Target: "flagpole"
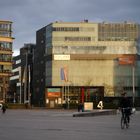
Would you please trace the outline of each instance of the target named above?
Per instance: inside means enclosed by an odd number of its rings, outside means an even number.
[[[27,69],[28,63],[27,65],[28,61],[28,56],[26,51],[26,59],[25,63],[26,61],[25,70],[25,76],[24,89],[24,102],[25,104],[27,97],[26,99],[27,93]]]
[[[133,63],[132,68],[132,77],[133,89],[133,108],[135,104],[135,68]]]
[[[69,101],[70,103],[69,94],[69,81],[67,82],[68,84],[68,110],[69,108]]]
[[[30,74],[30,64],[28,67],[28,97],[29,105],[31,105],[30,94],[31,94],[30,91],[30,77],[31,79]]]
[[[20,105],[21,103],[21,96],[22,90],[22,86],[21,73],[21,66],[19,69],[20,81]]]

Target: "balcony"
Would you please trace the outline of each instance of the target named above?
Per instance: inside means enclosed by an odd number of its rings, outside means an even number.
[[[0,51],[12,51],[12,48],[8,48],[2,47],[0,45]]]
[[[0,70],[0,76],[12,76],[12,74],[11,70]]]

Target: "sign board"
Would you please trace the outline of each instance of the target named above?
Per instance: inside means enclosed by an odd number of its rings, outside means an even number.
[[[84,109],[85,111],[89,111],[93,110],[93,102],[84,102]]]
[[[48,97],[60,97],[61,94],[58,92],[48,92]]]
[[[47,97],[54,97],[54,98],[62,96],[61,95],[60,88],[48,88],[47,91]]]
[[[70,60],[70,55],[54,55],[54,60]]]
[[[125,65],[134,64],[135,60],[135,57],[133,56],[121,56],[123,57],[119,57],[119,64],[121,65]]]
[[[60,92],[60,88],[48,88],[47,91],[50,92]]]

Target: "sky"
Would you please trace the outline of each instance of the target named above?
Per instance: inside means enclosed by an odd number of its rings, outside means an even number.
[[[73,22],[79,22],[85,19],[88,19],[90,23],[91,22],[104,22],[102,21],[111,22],[122,22],[126,21],[140,23],[140,0],[0,0],[0,20],[9,20],[13,22],[13,36],[15,39],[13,43],[13,55],[15,56],[19,54],[19,52],[20,48],[24,46],[25,43],[36,43],[36,31],[49,24],[56,21]]]

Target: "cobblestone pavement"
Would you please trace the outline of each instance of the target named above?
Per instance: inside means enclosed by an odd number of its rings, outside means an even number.
[[[74,110],[66,111],[68,110],[7,110],[6,114],[4,114],[0,113],[0,140],[132,140],[132,139],[136,140],[140,140],[140,112],[136,112],[136,114],[131,117],[131,121],[130,128],[128,129],[121,130],[120,125],[120,119],[121,115],[119,114],[116,115],[87,117],[72,117]]]

